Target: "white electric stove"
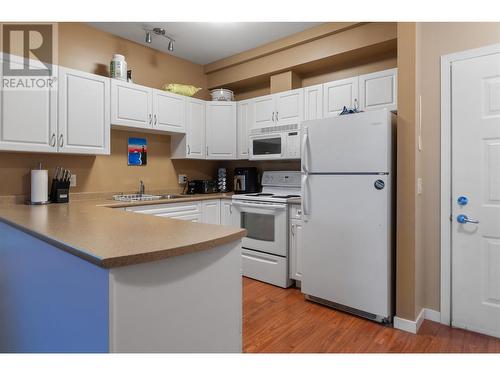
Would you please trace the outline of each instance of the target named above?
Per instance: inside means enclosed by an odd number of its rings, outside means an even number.
[[[242,240],[243,252],[243,274],[248,277],[286,288],[292,284],[288,274],[288,234],[289,220],[287,203],[292,199],[300,198],[300,172],[292,171],[265,171],[262,177],[262,193],[254,193],[233,195],[232,202],[237,222],[247,230],[247,236]]]

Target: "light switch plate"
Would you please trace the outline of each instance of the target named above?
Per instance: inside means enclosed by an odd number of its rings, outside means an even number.
[[[74,174],[72,174],[70,180],[70,187],[76,187],[77,185],[76,175]]]
[[[417,181],[417,193],[418,195],[422,194],[423,187],[423,183],[422,178],[418,178]]]
[[[181,174],[179,174],[178,177],[178,182],[179,184],[183,184],[187,183],[187,175]]]

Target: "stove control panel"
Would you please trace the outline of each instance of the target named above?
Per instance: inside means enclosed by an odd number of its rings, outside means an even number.
[[[300,188],[301,184],[301,173],[297,171],[264,171],[262,178],[262,185],[265,186],[295,187]]]

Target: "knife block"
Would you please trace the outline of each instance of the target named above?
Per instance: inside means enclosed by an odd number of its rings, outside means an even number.
[[[51,202],[56,203],[65,203],[69,202],[69,195],[70,181],[64,181],[52,180],[51,190],[50,194],[50,198]]]

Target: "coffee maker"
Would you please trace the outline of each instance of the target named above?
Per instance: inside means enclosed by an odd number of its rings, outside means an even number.
[[[248,167],[244,168],[234,168],[234,193],[239,194],[254,193],[259,192],[259,186],[258,173],[257,168],[253,167]]]

